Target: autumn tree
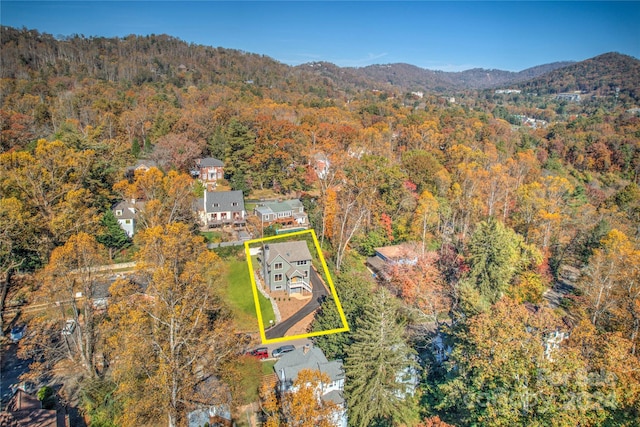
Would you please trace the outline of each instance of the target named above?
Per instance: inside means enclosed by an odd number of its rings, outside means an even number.
[[[608,410],[605,419],[601,421],[601,425],[633,425],[640,416],[640,360],[633,354],[634,346],[632,342],[616,332],[610,332],[598,331],[586,316],[579,319],[573,329],[566,345],[579,353],[586,362],[590,376],[593,393],[593,399],[606,406]]]
[[[38,228],[39,252],[42,258],[46,260],[50,251],[56,246],[64,243],[70,236],[79,231],[92,232],[96,231],[99,225],[99,219],[94,203],[94,194],[85,187],[85,182],[89,177],[95,154],[92,150],[84,150],[80,151],[67,147],[63,142],[39,140],[33,153],[24,151],[13,151],[0,154],[0,194],[4,197],[14,197],[22,203],[24,213],[31,217]]]
[[[172,170],[165,174],[157,168],[153,167],[146,171],[137,171],[132,183],[127,180],[120,181],[114,185],[114,191],[120,194],[122,198],[144,202],[140,204],[139,220],[142,229],[176,222],[193,223],[193,204],[195,197],[193,190],[194,181],[189,175]]]
[[[54,333],[58,334],[66,327],[62,337],[68,358],[76,363],[91,378],[99,373],[96,351],[99,341],[99,308],[94,300],[99,291],[99,286],[105,282],[96,268],[107,263],[106,250],[92,236],[82,232],[72,236],[63,246],[54,249],[48,264],[41,273],[42,286],[38,293],[39,299],[46,304],[56,303],[51,318],[57,326]],[[47,342],[48,338],[36,334],[32,344],[37,346],[39,341]],[[72,326],[65,323],[71,322]]]
[[[392,266],[387,273],[391,276],[390,283],[407,306],[413,309],[421,323],[432,323],[439,324],[440,316],[446,314],[451,308],[451,300],[437,266],[439,255],[435,252],[429,252],[419,256],[415,264],[397,264]]]
[[[123,297],[109,308],[109,312],[116,321],[111,325],[112,333],[109,340],[112,350],[114,380],[118,386],[117,393],[123,403],[122,425],[157,425],[164,422],[171,427],[183,424],[187,412],[196,403],[213,405],[220,402],[226,393],[223,387],[205,387],[209,380],[219,378],[222,364],[238,353],[240,344],[233,333],[234,328],[228,312],[217,296],[217,291],[222,275],[222,265],[215,254],[206,250],[203,239],[192,235],[184,223],[172,223],[165,226],[155,226],[139,232],[136,237],[140,246],[137,269],[149,282],[144,297]]]
[[[191,168],[195,165],[195,159],[201,155],[202,149],[196,142],[192,141],[186,136],[181,134],[170,133],[159,138],[155,144],[152,152],[149,157],[157,163],[163,170],[174,169],[183,172],[189,172]]]
[[[24,206],[20,200],[14,197],[2,197],[0,201],[0,337],[4,335],[4,311],[6,300],[12,285],[12,275],[19,267],[28,267],[37,257],[33,243],[35,241],[34,228],[30,217],[24,210]]]
[[[584,293],[584,297],[591,321],[596,326],[604,329],[623,332],[631,342],[633,346],[633,351],[635,355],[640,327],[640,252],[629,237],[616,229],[612,229],[601,241],[601,247],[594,250],[588,264],[580,281],[580,287]]]
[[[384,289],[379,289],[365,308],[363,314],[356,322],[356,328],[352,335],[353,342],[347,347],[344,367],[346,376],[345,391],[350,424],[356,426],[367,426],[376,421],[397,422],[410,422],[415,415],[415,383],[417,375],[414,352],[407,343],[405,336],[405,326],[402,322],[397,302],[391,294]]]
[[[431,236],[433,232],[436,228],[439,220],[439,215],[438,211],[439,207],[439,201],[427,190],[423,191],[418,200],[412,223],[412,231],[415,236],[419,237],[422,243],[422,254],[424,254],[426,250],[427,238]]]
[[[545,309],[532,311],[505,297],[488,311],[469,318],[455,333],[455,343],[446,365],[447,374],[435,394],[439,402],[436,407],[449,417],[460,420],[465,425],[480,424],[488,426],[501,426],[524,425],[543,426],[548,425],[573,426],[577,423],[588,425],[603,418],[606,413],[606,402],[600,401],[597,389],[588,380],[588,368],[584,360],[576,351],[563,345],[554,346],[561,322],[553,313]]]
[[[307,369],[302,369],[298,374],[289,391],[282,393],[276,407],[279,413],[272,413],[267,420],[267,425],[283,425],[295,427],[330,427],[335,425],[341,414],[342,408],[334,402],[322,398],[330,379],[327,374],[317,370]],[[274,396],[263,391],[264,405],[268,408],[272,407],[274,402],[268,401]]]

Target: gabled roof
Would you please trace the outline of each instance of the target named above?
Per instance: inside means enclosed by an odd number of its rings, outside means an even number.
[[[299,208],[303,206],[301,201],[297,199],[291,199],[291,200],[268,202],[263,202],[254,209],[262,214],[284,212],[289,211],[295,208]]]
[[[266,261],[269,265],[279,256],[289,263],[298,261],[311,260],[311,255],[308,247],[306,241],[294,241],[292,242],[270,243],[264,247],[269,249]]]
[[[220,160],[215,158],[213,158],[207,157],[209,158],[204,158],[199,160],[198,165],[200,167],[223,167],[224,163]]]
[[[140,205],[123,200],[119,202],[113,206],[112,210],[117,219],[136,219],[136,213]],[[122,210],[122,215],[117,215],[114,213],[118,210]]]
[[[295,381],[299,372],[304,369],[319,370],[328,375],[332,382],[334,381],[345,378],[341,360],[332,361],[328,361],[320,348],[315,347],[311,347],[305,352],[305,348],[299,348],[291,352],[283,354],[273,367],[277,375],[281,380],[283,370],[286,380]]]
[[[221,212],[240,211],[244,211],[244,200],[242,191],[238,190],[233,191],[225,191],[215,192],[207,191],[204,198],[205,202],[205,212]],[[233,206],[234,201],[238,206]],[[214,205],[218,203],[218,207]]]
[[[147,168],[158,167],[157,163],[153,160],[147,159],[141,159],[136,162],[135,166],[133,166],[134,169],[143,168]]]

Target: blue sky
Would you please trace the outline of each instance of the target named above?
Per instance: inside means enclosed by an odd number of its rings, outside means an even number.
[[[340,66],[361,66],[402,62],[430,69],[457,71],[479,67],[517,71],[545,63],[567,60],[582,60],[604,53],[614,51],[640,58],[640,2],[547,1],[539,2],[511,1],[482,2],[478,1],[392,1],[286,1],[282,2],[218,1],[10,1],[0,0],[0,21],[3,25],[28,28],[55,35],[116,36],[158,34],[168,34],[189,42],[262,54],[291,65],[314,61],[328,61]]]

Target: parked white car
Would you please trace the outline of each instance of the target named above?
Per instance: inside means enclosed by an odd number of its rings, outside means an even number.
[[[76,323],[74,319],[67,319],[65,323],[65,325],[62,330],[62,335],[70,335],[74,332],[76,325]]]

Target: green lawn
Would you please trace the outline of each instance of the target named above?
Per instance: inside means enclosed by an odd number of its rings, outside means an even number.
[[[240,329],[248,331],[258,331],[252,287],[246,261],[233,259],[228,261],[229,271],[227,279],[226,297],[233,310]],[[259,300],[264,322],[267,326],[270,320],[275,320],[275,316],[270,302],[263,296],[259,293]]]
[[[276,360],[266,360],[261,362],[262,366],[262,371],[263,375],[269,375],[274,373],[274,369],[273,368],[276,362]]]
[[[208,231],[204,232],[199,233],[205,237],[205,241],[208,243],[217,243],[221,241],[222,241],[222,235],[220,232],[214,231]]]

